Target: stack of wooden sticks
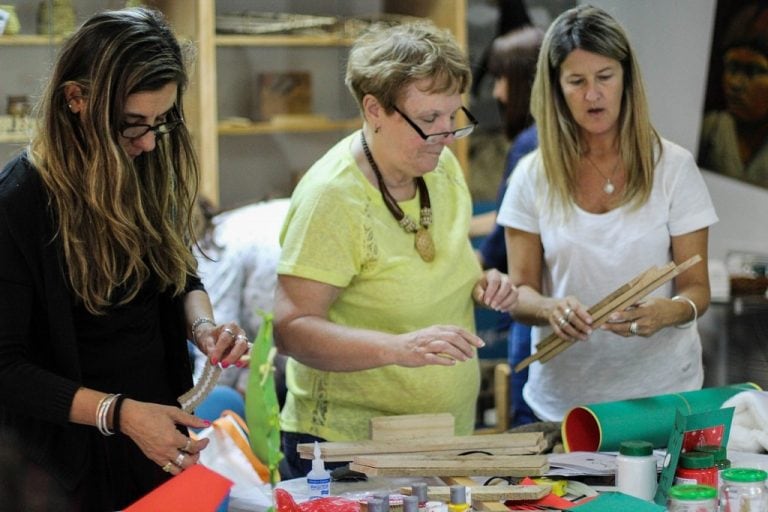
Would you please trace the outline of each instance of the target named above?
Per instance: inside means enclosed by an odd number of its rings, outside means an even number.
[[[640,274],[614,291],[592,307],[588,311],[593,320],[592,329],[598,328],[607,321],[611,314],[624,309],[636,303],[656,289],[701,261],[700,255],[695,255],[678,266],[673,261],[661,267],[654,266]],[[547,362],[577,342],[563,339],[554,333],[537,344],[537,351],[514,367],[514,371],[519,372],[526,368],[535,361]]]

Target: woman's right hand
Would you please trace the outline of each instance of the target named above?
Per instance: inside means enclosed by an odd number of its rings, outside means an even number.
[[[203,428],[209,425],[208,421],[187,413],[176,407],[125,399],[122,405],[119,429],[133,440],[145,455],[169,473],[175,475],[197,463],[200,456],[200,451],[208,445],[209,439],[194,440],[185,436],[175,427],[178,424],[193,428]]]
[[[561,299],[555,299],[547,315],[547,319],[555,334],[561,338],[568,341],[573,341],[577,340],[586,341],[592,332],[592,318],[587,309],[578,299],[572,296]]]
[[[485,346],[484,341],[478,336],[456,326],[444,325],[437,325],[397,336],[399,337],[401,349],[396,364],[407,367],[417,367],[429,365],[438,365],[449,366],[469,360],[475,356],[476,349]]]

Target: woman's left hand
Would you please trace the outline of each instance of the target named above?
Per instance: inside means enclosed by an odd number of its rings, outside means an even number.
[[[507,275],[495,269],[491,269],[484,272],[483,276],[476,284],[473,290],[473,297],[476,302],[494,310],[508,312],[517,304],[518,296],[518,289],[512,284]]]
[[[247,366],[246,362],[241,362],[240,358],[249,351],[252,344],[243,329],[236,323],[232,322],[214,326],[206,323],[202,324],[196,329],[195,338],[198,348],[206,354],[213,365],[220,363],[223,368],[233,365],[240,367]]]
[[[200,453],[209,443],[209,439],[194,439],[184,436],[175,426],[182,425],[192,428],[205,428],[211,423],[175,407],[126,399],[122,406],[122,413],[119,427],[121,432],[130,437],[143,453],[147,457],[172,475],[176,475],[197,463],[200,457]]]
[[[623,310],[611,314],[606,323],[602,324],[601,329],[610,331],[620,336],[627,337],[639,336],[644,337],[650,337],[661,329],[672,324],[671,320],[666,318],[667,305],[672,300],[654,297],[643,300]]]

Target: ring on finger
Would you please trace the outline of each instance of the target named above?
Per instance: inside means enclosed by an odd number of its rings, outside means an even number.
[[[566,317],[560,317],[557,322],[558,326],[561,328],[565,326],[565,325],[569,323]]]
[[[173,463],[171,462],[169,462],[163,466],[162,467],[161,469],[166,472],[168,472],[170,473],[173,467]]]
[[[187,438],[185,444],[183,448],[181,448],[181,451],[184,452],[188,453],[191,446],[191,438]]]
[[[573,312],[573,310],[571,307],[567,307],[564,312],[564,317],[563,317],[568,323],[570,320],[570,318]]]
[[[175,465],[180,467],[183,465],[184,459],[185,456],[183,452],[179,452],[174,462]]]
[[[234,332],[230,329],[228,328],[224,328],[223,331],[224,332],[228,334],[234,338],[236,338],[236,336]]]
[[[638,325],[637,321],[632,321],[629,326],[629,334],[634,336],[638,334]]]
[[[239,334],[235,336],[235,340],[244,340],[247,344],[249,340],[245,334],[239,333],[241,334]]]

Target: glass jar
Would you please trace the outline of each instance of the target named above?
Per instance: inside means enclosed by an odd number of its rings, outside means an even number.
[[[727,456],[726,447],[717,445],[704,445],[696,448],[696,451],[713,454],[714,460],[714,464],[718,471],[718,490],[722,488],[723,481],[722,478],[722,473],[731,467],[731,463]]]
[[[668,512],[717,512],[717,490],[712,487],[704,485],[698,485],[685,484],[681,485],[673,485],[669,491],[669,498],[667,504],[667,508]]]
[[[723,479],[723,485],[720,492],[720,501],[723,512],[768,512],[768,490],[766,486],[767,472],[759,469],[741,468],[732,468],[724,471],[722,475]]]

